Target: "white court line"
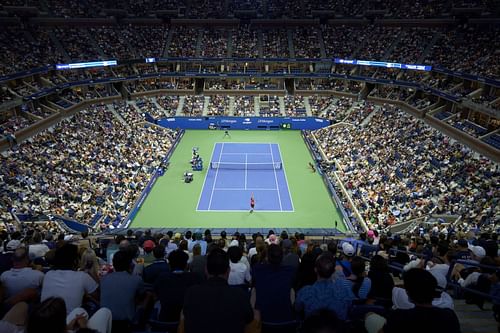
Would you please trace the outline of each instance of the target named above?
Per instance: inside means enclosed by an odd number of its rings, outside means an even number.
[[[202,190],[201,189],[198,201],[198,205],[195,207],[199,207],[203,193],[204,193],[205,185],[208,175],[210,171],[210,169],[206,169],[207,171],[205,175],[205,178],[203,183]],[[215,148],[217,144],[214,144],[212,150],[210,157],[210,161],[211,161],[215,150]]]
[[[273,169],[275,180],[276,186],[278,194],[279,204],[281,212],[282,210],[282,205],[280,192],[277,177],[276,170],[274,167]],[[270,142],[269,146],[271,154],[272,160],[273,166],[274,164],[274,158],[272,150],[272,145]]]
[[[217,190],[224,191],[242,191],[246,190],[259,191],[277,191],[277,189],[275,188],[215,188],[214,191],[219,191]]]
[[[292,194],[290,190],[289,183],[287,179],[287,174],[285,168],[284,161],[281,154],[281,150],[279,144],[277,144],[279,155],[282,167],[282,170],[284,174],[287,188],[289,197],[290,197],[290,201],[292,206],[292,211],[294,211],[294,206],[292,196]]]
[[[245,154],[245,167],[244,184],[245,191],[247,188],[247,181],[248,167],[248,163],[247,165],[248,159],[248,154]]]
[[[217,168],[212,189],[210,196],[208,208],[209,211],[210,209],[212,200],[215,186],[218,174],[219,168]],[[224,143],[222,143],[221,151],[220,152],[219,159],[218,161],[220,165],[220,159],[221,161],[222,154],[224,147]]]
[[[269,155],[269,153],[223,153],[223,155]]]
[[[248,208],[247,210],[200,210],[198,209],[195,211],[200,212],[210,212],[208,213],[215,212],[238,212],[238,213],[241,212],[247,213],[249,212]],[[294,213],[294,211],[288,211],[270,210],[254,210],[254,212],[271,213]]]

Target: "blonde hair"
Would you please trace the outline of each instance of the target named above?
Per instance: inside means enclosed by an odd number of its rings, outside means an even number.
[[[99,277],[99,263],[96,255],[93,249],[87,248],[81,254],[79,267],[81,271],[83,271],[87,273],[92,277],[96,279]]]

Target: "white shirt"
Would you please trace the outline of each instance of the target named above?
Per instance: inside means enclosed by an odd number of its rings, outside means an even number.
[[[41,302],[50,297],[60,297],[65,300],[67,313],[69,313],[74,309],[81,306],[83,297],[85,293],[92,293],[97,290],[98,284],[86,273],[81,271],[59,270],[53,270],[46,273],[42,289],[41,298]]]
[[[6,298],[10,297],[17,294],[23,290],[28,288],[39,289],[41,288],[44,277],[43,273],[37,270],[34,270],[30,267],[23,268],[13,268],[9,270],[2,273],[0,277],[0,281],[4,288],[5,288]]]
[[[29,247],[29,255],[30,259],[40,258],[45,256],[45,255],[49,250],[48,246],[44,244],[30,244]]]
[[[241,285],[245,283],[245,280],[249,282],[251,281],[251,278],[250,271],[246,264],[240,261],[241,262],[235,263],[230,262],[230,271],[228,279],[228,284],[231,285]]]

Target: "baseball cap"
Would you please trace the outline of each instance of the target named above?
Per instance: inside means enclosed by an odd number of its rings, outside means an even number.
[[[238,240],[232,240],[230,243],[229,247],[238,246],[239,246],[239,244]]]
[[[475,257],[482,258],[486,256],[486,253],[484,248],[480,246],[473,246],[472,245],[471,250]]]
[[[146,240],[143,245],[143,249],[147,251],[154,249],[155,245],[155,243],[151,240]]]
[[[349,243],[346,242],[342,244],[342,251],[345,255],[349,256],[353,256],[355,252],[354,247]]]
[[[177,232],[176,234],[175,232],[174,238],[176,239],[180,239],[181,237],[181,233]]]
[[[17,249],[21,246],[21,242],[18,240],[12,240],[7,243],[6,249],[10,251],[13,251]]]

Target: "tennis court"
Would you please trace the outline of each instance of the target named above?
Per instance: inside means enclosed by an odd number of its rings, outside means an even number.
[[[255,211],[276,212],[294,212],[293,205],[289,190],[279,145],[275,143],[215,143],[211,159],[197,207],[197,211],[248,211],[250,199],[253,193],[255,201]]]
[[[299,131],[231,131],[231,137],[227,139],[221,131],[196,130],[187,130],[171,158],[168,169],[157,181],[132,222],[132,228],[166,228],[173,231],[198,230],[211,229],[214,233],[225,229],[228,233],[237,231],[248,234],[256,232],[267,233],[268,229],[296,231],[320,235],[325,229],[328,233],[338,224],[338,230],[345,230],[341,216],[332,201],[319,173],[312,173],[308,165],[312,159]],[[256,203],[254,214],[249,213],[250,193],[245,191],[245,170],[233,170],[242,166],[218,165],[211,165],[211,161],[218,162],[219,156],[224,163],[265,163],[265,166],[251,165],[247,170],[246,186],[248,191],[253,191]],[[183,174],[191,169],[191,162],[193,147],[198,147],[198,152],[205,162],[203,171],[194,171],[194,181],[188,184],[184,182]],[[213,187],[218,189],[213,191],[210,211],[208,207]],[[273,161],[282,165],[270,169]],[[215,175],[218,169],[217,180],[215,185]],[[282,205],[280,213],[279,198]],[[203,207],[199,204],[206,201]],[[272,149],[270,154],[269,143]],[[265,167],[265,170],[256,169]]]

